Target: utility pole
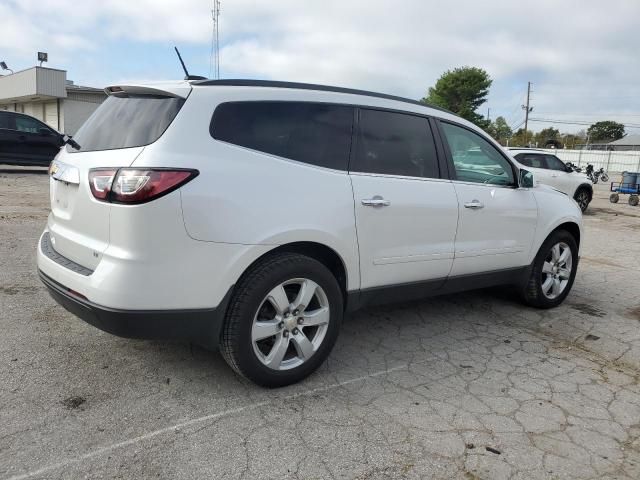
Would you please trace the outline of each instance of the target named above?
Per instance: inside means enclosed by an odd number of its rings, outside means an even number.
[[[524,125],[525,129],[524,136],[525,144],[527,144],[528,124],[529,113],[533,110],[533,107],[530,107],[530,97],[531,87],[531,83],[529,80],[528,84],[527,91],[526,105],[522,105],[522,107],[525,111],[525,123]]]
[[[490,121],[490,108],[488,108],[487,111],[487,121],[491,122]]]
[[[211,10],[213,26],[212,32],[211,53],[211,63],[210,68],[211,76],[215,75],[216,80],[220,78],[219,48],[219,27],[220,5],[220,0],[213,0],[213,9]]]

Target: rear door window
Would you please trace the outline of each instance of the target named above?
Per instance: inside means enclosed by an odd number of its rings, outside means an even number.
[[[12,129],[14,128],[11,121],[11,114],[2,112],[0,112],[0,129]]]
[[[536,154],[520,153],[514,157],[521,163],[526,166],[534,168],[547,169],[548,167],[545,161],[545,155]]]
[[[372,173],[416,177],[437,178],[439,174],[435,145],[428,119],[420,116],[380,110],[366,109],[362,108],[360,112],[359,126],[357,136],[356,150],[351,170],[355,172]]]
[[[305,102],[258,101],[254,102],[235,102],[223,103],[216,108],[210,126],[210,133],[214,139],[266,153],[322,167],[343,170],[347,170],[351,143],[353,119],[353,107],[341,105]]]
[[[164,132],[173,120],[184,103],[184,99],[168,96],[115,94],[108,97],[96,110],[82,126],[73,138],[80,146],[80,152],[127,148],[148,145],[156,141]],[[68,148],[69,152],[76,152],[76,149]]]

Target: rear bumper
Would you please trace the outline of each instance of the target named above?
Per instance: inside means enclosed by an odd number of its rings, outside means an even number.
[[[82,297],[63,285],[57,282],[39,270],[40,279],[48,289],[50,294],[61,306],[81,319],[99,329],[120,337],[142,339],[175,339],[188,340],[209,347],[217,347],[227,305],[231,289],[217,308],[182,310],[127,310],[110,308],[98,305]]]

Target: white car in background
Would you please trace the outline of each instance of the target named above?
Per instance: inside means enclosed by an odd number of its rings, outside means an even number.
[[[590,179],[583,173],[575,172],[556,156],[543,150],[527,148],[509,148],[508,153],[515,158],[517,162],[525,168],[533,173],[536,183],[548,185],[565,193],[576,201],[583,213],[586,210],[593,197],[593,185]]]

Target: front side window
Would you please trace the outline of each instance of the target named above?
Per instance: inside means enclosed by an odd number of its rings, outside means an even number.
[[[455,169],[457,180],[476,183],[506,186],[513,186],[515,182],[512,166],[507,160],[492,144],[473,131],[445,122],[441,122],[442,127],[451,154]]]
[[[521,163],[526,166],[534,168],[544,169],[548,168],[543,155],[538,154],[520,153],[514,157]]]
[[[15,121],[16,126],[16,130],[27,133],[38,133],[40,128],[45,128],[44,126],[34,119],[28,117],[20,116],[16,116]]]
[[[184,102],[182,98],[154,95],[137,95],[120,94],[109,96],[92,114],[73,137],[80,146],[80,152],[117,149],[143,146],[153,143],[161,136],[177,114]],[[72,153],[77,151],[69,147],[67,150]]]
[[[546,157],[547,163],[550,169],[565,172],[566,170],[566,166],[560,159],[553,155],[546,155]]]
[[[353,108],[348,106],[306,102],[262,101],[251,102],[225,102],[216,108],[211,122],[210,133],[215,139],[270,154],[318,166],[342,170],[347,170],[351,141],[353,118]]]
[[[351,171],[359,172],[418,177],[437,178],[439,174],[435,145],[428,119],[414,115],[377,110],[361,109],[360,114],[356,153],[351,167]]]

